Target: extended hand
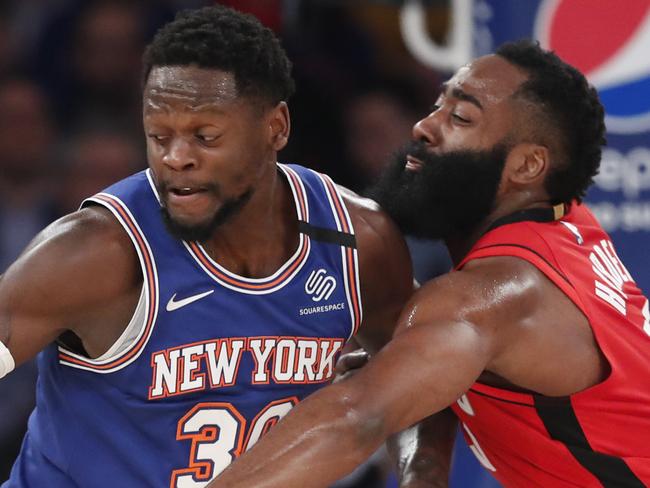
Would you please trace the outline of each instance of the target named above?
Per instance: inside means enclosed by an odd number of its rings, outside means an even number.
[[[337,362],[335,369],[335,377],[334,381],[335,383],[347,378],[354,374],[368,362],[370,358],[370,354],[361,348],[342,355]]]

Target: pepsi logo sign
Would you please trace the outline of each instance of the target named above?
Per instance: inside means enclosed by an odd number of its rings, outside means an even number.
[[[544,0],[540,6],[535,25],[535,35],[543,47],[554,50],[560,57],[581,70],[598,90],[606,112],[607,132],[621,134],[634,134],[650,130],[650,56],[647,51],[650,44],[650,2],[646,0],[602,0],[594,1],[556,0]]]

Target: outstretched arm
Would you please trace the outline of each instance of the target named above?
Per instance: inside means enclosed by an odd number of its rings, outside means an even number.
[[[364,319],[358,335],[351,342],[362,344],[367,352],[357,351],[341,358],[338,370],[358,369],[367,361],[367,353],[374,354],[389,341],[393,334],[401,312],[417,286],[412,277],[410,256],[402,235],[391,221],[374,202],[359,197],[342,188],[352,214],[359,248],[360,266],[364,311]],[[386,444],[404,488],[447,486],[450,457],[455,437],[455,417],[446,412],[427,419],[404,432],[392,436]]]
[[[210,484],[209,488],[244,487],[267,488],[293,486],[325,487],[345,475],[377,449],[388,437],[447,407],[468,389],[486,367],[494,353],[496,345],[496,319],[490,311],[476,306],[478,297],[486,288],[480,273],[464,271],[440,278],[421,289],[411,301],[400,318],[400,329],[396,337],[355,376],[323,389],[300,404],[249,452],[222,473]]]

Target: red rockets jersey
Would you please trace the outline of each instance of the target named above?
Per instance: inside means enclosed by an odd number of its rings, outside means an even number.
[[[616,254],[611,240],[584,205],[572,205],[568,214],[555,221],[552,209],[534,209],[508,217],[491,228],[475,245],[458,268],[471,260],[492,256],[514,256],[530,262],[567,295],[588,319],[598,344],[611,367],[611,374],[600,384],[567,397],[551,397],[509,391],[477,383],[453,405],[468,444],[481,463],[506,487],[641,487],[650,485],[650,315],[648,302]]]

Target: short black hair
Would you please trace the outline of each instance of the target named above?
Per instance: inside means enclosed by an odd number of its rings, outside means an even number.
[[[602,153],[602,146],[606,144],[605,134],[604,111],[595,88],[589,84],[584,75],[575,68],[562,60],[553,52],[542,49],[537,41],[520,40],[502,45],[496,50],[497,54],[529,75],[527,80],[519,87],[514,96],[529,102],[537,109],[532,121],[536,127],[536,131],[546,132],[545,137],[555,139],[558,148],[557,157],[545,181],[546,190],[553,204],[562,203],[568,204],[574,200],[581,201],[598,172]]]
[[[291,76],[291,64],[278,39],[272,31],[261,24],[254,16],[236,11],[227,7],[217,5],[194,10],[185,10],[178,13],[173,21],[163,26],[156,34],[146,49],[143,58],[143,82],[145,83],[153,67],[158,66],[185,66],[194,65],[200,68],[217,69],[234,74],[238,95],[252,98],[269,103],[273,106],[282,101],[287,101],[294,91],[294,82]]]

